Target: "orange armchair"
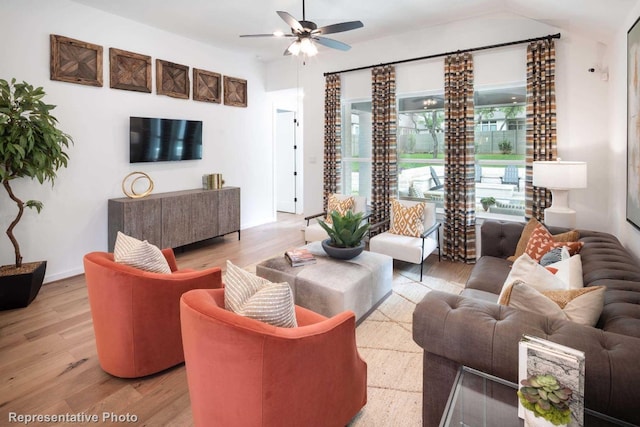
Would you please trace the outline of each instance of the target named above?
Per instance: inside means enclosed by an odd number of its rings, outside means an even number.
[[[181,297],[180,309],[187,378],[195,426],[334,426],[345,426],[366,403],[366,363],[359,357],[355,340],[355,315],[351,312],[344,312],[329,319],[296,305],[297,328],[280,328],[235,314],[224,309],[224,289],[189,291]]]
[[[217,267],[201,271],[179,270],[172,249],[163,249],[163,253],[168,262],[173,274],[161,274],[148,272],[115,262],[111,253],[93,252],[85,255],[83,261],[99,361],[103,370],[117,377],[132,378],[144,376],[158,372],[184,362],[180,324],[180,298],[183,293],[196,288],[218,288],[222,286],[221,269]]]

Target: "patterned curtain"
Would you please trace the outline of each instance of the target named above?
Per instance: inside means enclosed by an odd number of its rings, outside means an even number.
[[[548,39],[530,43],[527,48],[527,95],[526,118],[526,149],[525,218],[533,218],[542,221],[544,216],[544,209],[551,205],[551,193],[547,189],[533,186],[533,161],[544,160],[555,160],[557,156],[555,81],[555,45],[553,39]]]
[[[371,205],[372,209],[371,220],[374,224],[390,218],[390,199],[396,196],[397,190],[396,111],[396,97],[395,66],[380,66],[372,69],[372,108],[373,112],[372,123],[372,190]]]
[[[325,91],[325,114],[324,137],[324,168],[323,209],[327,209],[328,198],[329,194],[335,193],[339,193],[341,189],[341,172],[342,168],[341,141],[341,78],[340,74],[332,74],[326,76]]]
[[[474,264],[476,258],[475,175],[474,106],[473,58],[470,52],[446,56],[445,61],[445,179],[444,187],[445,197],[445,220],[443,234],[443,252],[446,259]]]

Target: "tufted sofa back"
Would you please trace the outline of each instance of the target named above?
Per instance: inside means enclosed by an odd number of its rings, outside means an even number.
[[[581,236],[580,241],[585,242],[581,252],[584,286],[606,286],[604,308],[596,327],[607,331],[640,338],[640,267],[635,259],[621,244],[615,236],[605,233],[584,230],[580,230]]]
[[[582,262],[584,286],[604,286],[608,289],[605,294],[605,305],[597,326],[599,329],[640,338],[640,266],[630,253],[624,248],[616,237],[607,233],[588,230],[580,230],[580,240],[585,244],[580,252]],[[481,227],[482,255],[503,258],[513,255],[525,224],[499,221],[485,221]],[[554,234],[561,233],[569,229],[556,227],[548,227],[550,232]],[[492,264],[490,268],[495,275],[504,274]],[[487,271],[479,275],[486,280]],[[479,285],[471,284],[470,288],[479,288]]]

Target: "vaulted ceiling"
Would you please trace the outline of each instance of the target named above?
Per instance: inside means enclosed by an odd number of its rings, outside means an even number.
[[[352,45],[360,42],[493,13],[509,13],[582,34],[605,44],[626,19],[637,0],[393,0],[306,0],[306,18],[321,26],[351,20],[362,20],[364,28],[334,35],[333,38]],[[302,0],[102,0],[72,0],[79,3],[193,39],[227,49],[233,49],[255,55],[263,60],[268,61],[279,57],[287,46],[287,40],[240,38],[239,34],[268,33],[278,30],[288,33],[289,29],[275,12],[279,10],[288,12],[298,20],[302,19]]]

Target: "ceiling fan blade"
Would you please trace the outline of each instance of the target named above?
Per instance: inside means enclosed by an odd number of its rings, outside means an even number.
[[[330,48],[346,51],[350,49],[352,47],[342,42],[332,39],[324,37],[313,36],[312,38],[320,44]]]
[[[238,36],[243,38],[250,37],[269,37],[282,38],[286,38],[297,37],[296,35],[290,34],[282,34],[273,33],[269,34],[248,34]]]
[[[300,32],[304,31],[303,27],[298,20],[296,20],[293,16],[286,12],[282,11],[277,11],[277,14],[295,31]]]
[[[313,31],[312,34],[330,34],[348,31],[364,27],[363,23],[360,21],[350,21],[346,22],[324,26]]]
[[[247,34],[245,35],[241,35],[238,37],[279,37],[273,34]]]

